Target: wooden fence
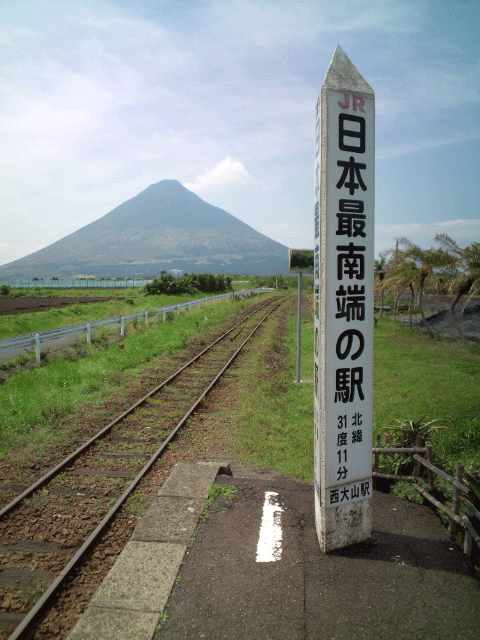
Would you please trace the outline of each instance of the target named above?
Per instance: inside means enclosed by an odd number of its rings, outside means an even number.
[[[372,449],[373,457],[373,478],[392,480],[405,480],[411,482],[417,491],[433,505],[447,515],[450,520],[448,530],[452,537],[457,531],[459,526],[464,529],[464,553],[470,558],[472,554],[472,546],[474,541],[480,552],[480,537],[472,522],[476,519],[480,524],[480,512],[473,503],[475,499],[472,489],[463,481],[464,475],[464,466],[461,462],[457,464],[455,477],[451,476],[441,469],[433,464],[433,450],[432,445],[425,445],[423,437],[418,435],[415,447],[380,447],[380,435],[377,435],[376,446]],[[381,454],[404,454],[412,456],[413,464],[413,473],[409,475],[383,473],[378,471]],[[435,491],[435,475],[439,476],[452,485],[453,501],[450,509],[431,494]],[[423,466],[427,471],[428,490],[419,485],[418,481],[422,474]],[[461,513],[462,504],[465,512]]]

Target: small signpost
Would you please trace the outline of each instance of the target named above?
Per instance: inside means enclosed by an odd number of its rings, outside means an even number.
[[[315,319],[314,368],[314,461],[316,527],[321,550],[327,552],[370,538],[372,527],[372,386],[374,225],[374,92],[339,46],[337,46],[327,72],[317,104],[315,174],[315,240],[314,299]]]
[[[290,272],[298,272],[297,285],[297,350],[296,373],[296,382],[300,384],[301,350],[301,333],[302,299],[302,276],[303,272],[313,273],[314,267],[314,254],[313,250],[305,249],[289,249],[289,256]]]

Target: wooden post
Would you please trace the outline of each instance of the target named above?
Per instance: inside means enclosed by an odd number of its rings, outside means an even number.
[[[421,465],[419,461],[415,460],[414,463],[414,474],[417,478],[420,476],[421,472]],[[415,447],[419,448],[424,446],[424,437],[420,435],[417,435],[416,438]]]
[[[373,471],[378,472],[379,462],[379,455],[378,451],[375,451],[374,456],[374,460]],[[380,448],[381,444],[381,438],[379,434],[377,432],[376,437],[376,449]],[[373,479],[373,488],[377,488],[377,481],[375,477]]]
[[[452,510],[457,516],[459,513],[459,508],[460,504],[461,492],[458,488],[454,486]],[[464,471],[464,464],[459,462],[456,468],[456,479],[458,482],[462,482]],[[450,535],[454,536],[457,531],[457,523],[452,519],[449,524],[448,530]]]
[[[87,344],[91,345],[92,343],[92,339],[91,324],[89,323],[86,324],[87,340]]]
[[[434,489],[434,474],[432,470],[428,468],[428,484],[429,492],[432,492]],[[433,445],[429,444],[431,445],[427,445],[427,459],[430,464],[433,464]]]
[[[469,558],[471,557],[472,551],[473,541],[473,537],[469,527],[467,526],[465,527],[464,546],[464,554]],[[468,515],[472,515],[469,509],[468,511]]]

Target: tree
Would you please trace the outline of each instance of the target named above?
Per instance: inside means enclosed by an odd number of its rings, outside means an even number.
[[[384,304],[384,297],[385,289],[384,285],[385,275],[385,258],[383,255],[380,260],[375,260],[374,276],[376,281],[375,285],[375,289],[380,289],[381,300],[379,316],[378,317],[374,316],[375,327],[382,316]]]
[[[414,284],[417,273],[416,267],[410,262],[404,259],[403,253],[398,250],[398,242],[396,249],[386,251],[383,255],[384,260],[388,257],[384,267],[384,274],[383,287],[393,291],[395,293],[394,314],[394,320],[395,322],[399,299],[404,290],[408,288],[410,293],[409,315],[410,319],[410,327],[412,324],[412,315],[415,303],[415,289]]]
[[[435,241],[439,243],[443,251],[451,257],[452,264],[455,268],[455,275],[450,279],[449,286],[449,290],[455,297],[451,306],[451,310],[452,318],[460,335],[464,338],[463,334],[455,314],[455,308],[463,295],[469,294],[469,298],[476,289],[480,288],[480,242],[473,243],[462,249],[451,237],[446,234],[436,234]]]
[[[398,274],[402,274],[409,279],[409,287],[412,293],[414,303],[422,316],[423,324],[432,338],[433,333],[430,327],[427,325],[423,307],[423,297],[426,280],[430,277],[435,276],[438,270],[451,266],[455,263],[452,256],[442,249],[422,249],[407,238],[403,237],[398,239],[398,247],[395,251],[395,261]]]

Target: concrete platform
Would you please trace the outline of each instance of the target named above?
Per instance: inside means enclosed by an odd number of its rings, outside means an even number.
[[[449,539],[445,528],[429,508],[400,500],[391,495],[374,492],[374,533],[370,541],[326,555],[320,553],[315,530],[312,485],[274,474],[233,468],[233,476],[218,475],[215,482],[236,487],[233,499],[218,498],[208,518],[200,522],[192,546],[187,547],[212,482],[223,465],[181,464],[174,469],[160,496],[138,528],[70,636],[70,640],[193,640],[204,638],[211,640],[418,640],[464,640],[480,638],[480,585],[469,562]]]
[[[68,640],[150,640],[154,633],[173,586],[189,542],[194,532],[210,489],[218,473],[230,472],[228,465],[216,463],[178,463],[161,489],[157,499],[150,508],[91,601],[87,610],[69,635]]]

